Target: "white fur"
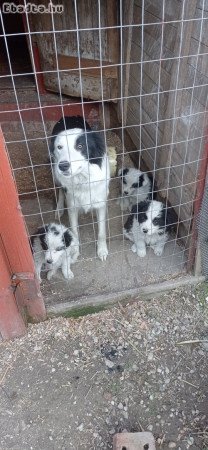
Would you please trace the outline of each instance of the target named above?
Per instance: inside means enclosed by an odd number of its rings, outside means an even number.
[[[168,239],[168,233],[166,229],[161,230],[158,225],[153,225],[153,219],[160,217],[161,212],[163,208],[163,203],[158,201],[152,200],[150,202],[148,210],[146,212],[147,218],[148,219],[140,224],[137,219],[136,214],[134,214],[131,229],[127,231],[124,226],[124,236],[133,242],[133,244],[131,248],[133,252],[137,253],[138,256],[143,257],[146,255],[146,247],[147,245],[151,247],[156,255],[160,256],[163,252],[165,244]],[[147,231],[146,233],[143,231]]]
[[[64,277],[69,280],[74,277],[74,276],[69,266],[76,261],[77,257],[77,251],[78,243],[76,238],[69,229],[68,232],[72,238],[70,246],[66,247],[62,239],[64,232],[68,230],[64,225],[60,225],[55,223],[48,224],[49,229],[47,233],[45,233],[45,241],[47,245],[48,249],[47,250],[43,250],[39,236],[34,236],[32,244],[33,254],[37,276],[41,283],[41,271],[44,265],[48,268],[47,277],[49,281],[56,273],[59,268],[61,268]],[[55,234],[51,229],[51,227],[56,229],[59,234]],[[48,261],[52,261],[49,264]]]
[[[122,176],[123,170],[127,169],[127,168],[118,170],[118,174],[121,179],[121,193],[122,197],[117,201],[120,206],[122,211],[126,210],[130,210],[133,205],[145,200],[150,197],[151,199],[152,184],[151,180],[147,173],[141,171],[135,168],[129,168],[128,169],[128,173]],[[135,188],[131,186],[135,183],[139,183],[139,179],[142,174],[144,176],[144,180],[142,186]],[[124,184],[123,179],[125,182]]]
[[[77,137],[84,133],[84,130],[76,128],[68,130],[59,133],[54,142],[54,158],[55,162],[54,169],[55,178],[62,187],[67,189],[66,196],[67,207],[72,230],[78,240],[78,217],[79,211],[89,212],[91,210],[95,209],[97,214],[98,228],[98,236],[97,251],[98,255],[101,260],[106,260],[108,253],[106,242],[106,204],[109,191],[109,187],[110,175],[108,158],[106,154],[103,156],[101,168],[96,164],[91,164],[75,147]],[[64,196],[60,189],[59,197],[56,216],[62,216],[61,212],[64,208]],[[58,166],[61,161],[66,161],[70,162],[70,170],[65,174],[60,170]],[[58,149],[58,145],[63,148]]]

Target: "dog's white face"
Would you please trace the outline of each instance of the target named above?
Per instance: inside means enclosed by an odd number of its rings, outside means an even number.
[[[163,203],[155,200],[149,201],[138,204],[138,210],[136,204],[133,208],[134,214],[138,211],[137,220],[139,225],[139,229],[141,233],[145,236],[150,236],[155,235],[162,236],[165,232],[165,218],[164,207]]]
[[[66,130],[59,133],[54,142],[54,157],[56,164],[57,170],[62,176],[68,177],[76,175],[86,170],[88,163],[86,156],[83,152],[84,150],[86,153],[86,141],[84,131],[80,129],[76,128],[74,129]]]
[[[40,236],[40,241],[43,251],[44,249],[44,254],[45,262],[50,265],[56,264],[59,259],[63,257],[66,253],[66,249],[71,243],[72,239],[71,235],[69,231],[66,227],[61,225],[52,223],[53,224],[46,225],[45,229],[41,228],[39,232]]]
[[[148,181],[148,177],[142,172],[141,171],[134,168],[123,168],[125,169],[120,169],[118,173],[121,178],[122,184],[122,194],[125,196],[133,196],[137,195],[138,190],[143,187],[147,185]]]

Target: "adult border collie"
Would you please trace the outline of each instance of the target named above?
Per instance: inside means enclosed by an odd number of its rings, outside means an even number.
[[[88,123],[80,116],[62,117],[55,125],[53,129],[50,149],[53,162],[53,170],[56,182],[63,188],[65,195],[72,232],[78,237],[78,217],[79,211],[89,212],[91,210],[95,210],[97,215],[98,229],[97,254],[102,261],[107,259],[108,251],[106,241],[106,204],[109,191],[110,172],[108,159],[104,143],[103,134],[99,132],[92,131]],[[59,210],[64,208],[64,196],[63,191],[59,188],[59,198],[57,208],[58,216],[60,216]]]

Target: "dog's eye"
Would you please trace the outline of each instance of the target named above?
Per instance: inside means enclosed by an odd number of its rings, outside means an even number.
[[[82,149],[83,145],[82,144],[78,144],[77,148],[80,149]]]
[[[57,147],[60,151],[63,147],[61,145],[58,145]]]

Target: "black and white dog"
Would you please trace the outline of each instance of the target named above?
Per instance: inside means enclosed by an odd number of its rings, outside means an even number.
[[[146,255],[146,245],[149,245],[153,250],[156,255],[160,256],[163,252],[165,244],[167,241],[170,233],[177,221],[176,216],[172,209],[167,208],[162,202],[154,200],[146,200],[132,207],[131,213],[124,226],[124,235],[133,242],[132,249],[138,256],[143,257]]]
[[[39,228],[36,233],[31,238],[31,242],[37,277],[41,283],[41,270],[45,264],[48,270],[47,274],[47,278],[49,281],[59,268],[61,268],[63,275],[66,279],[70,279],[74,277],[69,265],[73,263],[77,260],[76,256],[78,244],[76,237],[72,233],[72,232],[63,225],[60,225],[55,223],[51,223]]]
[[[52,132],[51,147],[51,153],[53,161],[53,170],[56,182],[64,189],[59,189],[59,198],[57,208],[57,215],[60,216],[64,208],[64,192],[66,200],[68,212],[73,234],[78,237],[78,217],[79,211],[89,212],[91,210],[95,210],[97,214],[98,228],[97,254],[101,260],[106,260],[108,253],[106,242],[106,204],[109,191],[109,185],[110,177],[109,164],[102,134],[99,132],[92,131],[88,123],[81,116],[61,118],[56,124]]]
[[[123,168],[118,171],[118,175],[121,179],[121,193],[122,197],[120,198],[118,202],[120,206],[122,211],[127,210],[131,210],[132,206],[138,203],[147,199],[152,199],[153,181],[152,177],[150,175],[135,168]]]

